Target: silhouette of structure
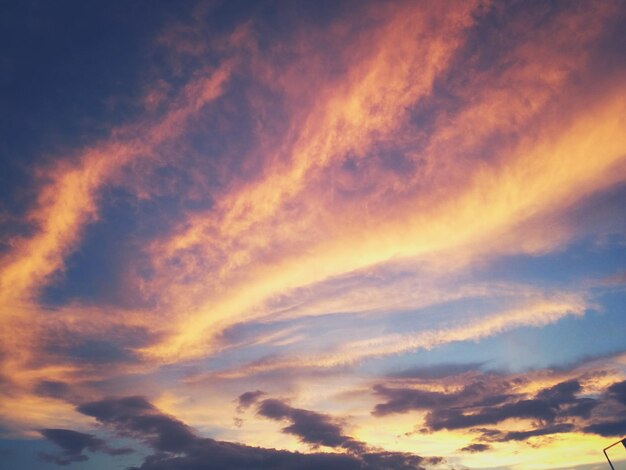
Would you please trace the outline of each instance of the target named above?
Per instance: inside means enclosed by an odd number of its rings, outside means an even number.
[[[620,443],[626,448],[626,437],[618,441],[603,449],[604,454],[612,470],[615,470],[613,465],[607,453],[607,450],[612,447]]]

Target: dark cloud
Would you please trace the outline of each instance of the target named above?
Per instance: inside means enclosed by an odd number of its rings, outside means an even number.
[[[140,396],[132,396],[123,398],[112,398],[84,404],[77,408],[79,412],[95,418],[99,421],[115,428],[120,434],[141,439],[145,441],[156,450],[166,452],[183,452],[197,439],[190,428],[182,422],[173,417],[163,414],[147,400]]]
[[[364,463],[363,468],[372,470],[376,469],[385,470],[411,470],[422,469],[421,464],[437,465],[441,463],[445,460],[440,457],[433,457],[425,458],[414,454],[403,452],[396,452],[380,451],[378,452],[369,452],[361,454],[360,457]]]
[[[77,454],[70,454],[66,452],[60,453],[56,453],[40,452],[38,456],[40,460],[62,466],[69,465],[72,463],[77,462],[85,461],[90,458],[86,455],[81,453]]]
[[[239,444],[220,442],[209,439],[201,439],[182,456],[167,454],[156,454],[150,457],[139,467],[131,470],[272,470],[410,470],[422,470],[420,463],[437,464],[441,462],[440,458],[424,459],[413,454],[397,452],[373,452],[360,455],[335,453],[302,453],[252,447]]]
[[[626,417],[625,419],[600,422],[584,427],[584,432],[595,434],[605,437],[617,436],[621,436],[626,434]]]
[[[200,444],[184,456],[156,455],[146,459],[142,466],[131,470],[258,470],[414,470],[424,468],[418,465],[423,459],[411,454],[399,452],[374,452],[358,456],[350,454],[336,454],[314,453],[306,454],[270,449],[264,449],[236,444],[220,442],[209,440],[202,440]],[[424,463],[433,464],[440,463],[440,458],[428,459]]]
[[[608,389],[608,393],[610,397],[622,404],[626,405],[626,379],[624,381],[612,384]]]
[[[607,387],[606,391],[598,401],[602,403],[601,412],[591,416],[590,423],[582,429],[585,432],[595,434],[605,437],[622,436],[626,433],[626,379],[625,381],[617,382]]]
[[[473,433],[477,433],[481,435],[483,440],[496,440],[496,437],[501,436],[502,432],[496,429],[484,428],[472,428],[470,431]]]
[[[479,440],[485,442],[497,442],[520,441],[524,441],[532,437],[563,433],[574,431],[576,427],[573,423],[559,423],[557,424],[552,424],[542,427],[525,431],[517,431],[503,432],[497,429],[481,428],[475,428],[471,429],[472,432],[481,434]]]
[[[298,435],[306,442],[316,445],[327,445],[345,448],[349,453],[302,453],[260,448],[199,437],[191,428],[174,417],[164,414],[143,397],[134,396],[119,398],[110,398],[81,405],[77,409],[82,413],[95,418],[100,422],[113,428],[118,434],[142,440],[155,450],[154,454],[146,458],[142,465],[134,470],[263,470],[267,469],[286,470],[316,470],[321,468],[331,470],[421,470],[420,463],[436,464],[442,460],[437,457],[426,459],[414,454],[366,449],[364,444],[342,434],[341,427],[328,416],[305,410],[295,409],[277,400],[265,400],[258,405],[260,414],[262,407],[264,415],[274,419],[289,419],[293,423],[284,431]],[[247,397],[252,400],[255,392]]]
[[[99,452],[106,453],[110,455],[121,455],[133,452],[131,448],[115,448],[108,446],[106,442],[93,436],[93,435],[65,429],[43,429],[39,432],[48,440],[57,446],[62,450],[58,453],[52,453],[42,452],[38,455],[42,460],[60,465],[68,465],[74,462],[88,461],[89,457],[84,453],[87,450],[91,452]]]
[[[252,447],[238,444],[214,441],[209,439],[199,441],[183,455],[157,454],[148,457],[140,467],[134,467],[129,470],[317,470],[321,469],[330,470],[365,470],[361,460],[349,455],[339,454],[317,453],[304,454],[300,453]]]
[[[596,417],[591,412],[582,417],[590,418],[589,422],[582,430],[583,432],[597,434],[604,437],[623,436],[626,432],[626,394],[626,381],[622,381],[614,383],[608,387],[603,395],[597,401],[597,405],[602,404],[602,407],[598,406],[600,413],[596,413]]]
[[[373,414],[379,416],[394,413],[400,413],[412,410],[429,410],[425,422],[431,430],[450,429],[458,429],[498,423],[512,418],[538,420],[544,422],[552,422],[559,416],[588,416],[596,404],[595,400],[588,398],[579,398],[575,395],[581,391],[581,384],[576,380],[566,381],[541,391],[533,398],[520,399],[519,395],[502,393],[502,388],[507,382],[495,378],[493,385],[489,383],[490,375],[485,375],[483,380],[467,385],[459,391],[450,393],[436,392],[411,388],[390,388],[379,385],[374,388],[375,393],[385,397],[388,401],[375,406]]]
[[[570,432],[574,430],[575,426],[571,423],[553,424],[543,428],[526,431],[518,431],[508,432],[498,439],[499,442],[514,441],[521,441],[529,439],[531,437],[549,435]]]
[[[315,447],[324,446],[346,450],[362,462],[359,468],[397,470],[421,469],[421,464],[439,464],[443,459],[439,457],[426,458],[411,453],[393,452],[370,448],[366,443],[357,440],[343,433],[343,424],[329,415],[292,407],[284,402],[276,399],[267,399],[257,404],[257,411],[259,415],[278,421],[290,421],[290,425],[281,430],[286,433],[298,436],[302,442],[310,444]]]
[[[435,392],[412,388],[391,388],[381,385],[374,386],[375,393],[386,398],[387,402],[376,405],[373,414],[377,416],[382,416],[395,413],[403,413],[412,410],[423,410],[453,407],[457,407],[465,404],[489,406],[501,403],[513,397],[511,394],[503,393],[510,385],[498,379],[475,382],[465,386],[459,391],[449,393],[443,392]]]
[[[576,395],[582,390],[582,386],[578,380],[571,380],[562,382],[552,387],[542,390],[536,395],[537,399],[544,401],[553,406],[558,406],[569,403],[575,403],[577,400]]]
[[[247,408],[256,402],[261,396],[265,395],[265,392],[259,390],[253,391],[246,392],[242,394],[238,397],[239,409],[243,409]]]
[[[363,445],[350,437],[343,434],[342,426],[329,416],[311,411],[292,407],[279,400],[273,399],[268,399],[261,401],[258,407],[258,413],[263,416],[275,420],[286,420],[292,423],[288,426],[283,428],[283,432],[295,435],[299,437],[301,441],[316,446],[321,445],[334,448],[341,447],[352,450],[363,451]]]
[[[479,425],[496,424],[511,418],[524,419],[530,419],[551,422],[556,418],[556,410],[545,401],[534,399],[529,399],[494,407],[485,407],[474,413],[466,413],[465,411],[456,409],[438,409],[429,413],[426,418],[426,422],[431,430],[451,429],[459,429],[471,427]]]
[[[583,386],[579,379],[567,380],[541,390],[534,394],[504,393],[503,388],[518,385],[517,379],[509,380],[505,377],[485,373],[479,378],[471,377],[475,381],[449,393],[416,388],[414,381],[391,387],[380,384],[374,386],[374,392],[387,400],[376,405],[371,413],[377,416],[420,410],[426,411],[424,432],[470,428],[471,432],[479,434],[478,440],[482,443],[492,442],[523,441],[533,437],[576,431],[611,436],[626,434],[626,381],[618,382],[609,386],[604,393],[592,397],[582,396]],[[498,424],[509,419],[521,420],[530,422],[529,429],[507,432],[481,427]],[[468,446],[462,450],[469,452],[472,447]]]
[[[491,449],[491,446],[487,444],[478,443],[474,443],[459,449],[462,452],[470,453],[474,453],[483,452]]]
[[[461,392],[447,394],[442,392],[434,392],[423,390],[419,390],[408,388],[389,388],[378,384],[374,389],[375,393],[386,397],[388,401],[384,403],[376,405],[373,414],[377,416],[382,416],[394,413],[403,413],[412,410],[420,410],[451,405],[460,400],[461,395],[466,394],[465,389]]]
[[[389,400],[385,403],[376,405],[373,414],[377,416],[382,416],[394,413],[402,413],[416,409],[428,409],[441,406],[446,406],[455,402],[458,397],[458,393],[448,394],[440,392],[435,392],[411,389],[393,388],[388,388],[380,385],[375,387],[375,392],[379,395],[385,396]]]
[[[575,403],[565,409],[566,410],[561,411],[560,415],[566,417],[572,417],[589,418],[594,408],[599,404],[597,400],[590,398],[579,398]]]

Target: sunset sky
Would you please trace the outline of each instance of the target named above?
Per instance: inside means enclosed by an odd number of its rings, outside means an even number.
[[[0,10],[0,470],[44,469],[229,470],[606,469],[603,448],[626,436],[626,1],[422,1],[282,0],[278,1],[2,0]],[[626,449],[616,445],[609,454],[626,468]]]

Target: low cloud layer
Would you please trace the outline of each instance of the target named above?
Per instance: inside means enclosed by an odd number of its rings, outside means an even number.
[[[54,453],[42,452],[38,455],[42,460],[60,465],[68,465],[75,462],[82,462],[90,459],[85,451],[105,453],[113,456],[129,454],[135,451],[129,447],[119,448],[110,447],[104,440],[97,438],[93,435],[65,429],[42,429],[40,432],[44,438],[61,449],[60,452]]]
[[[534,437],[577,432],[595,434],[606,437],[616,437],[626,433],[626,403],[624,399],[626,381],[613,382],[600,391],[586,392],[584,387],[588,381],[593,383],[593,377],[582,377],[566,380],[533,392],[524,390],[529,384],[523,375],[511,376],[494,373],[480,373],[465,377],[461,375],[455,384],[450,384],[451,391],[433,391],[431,387],[439,385],[433,379],[421,380],[419,384],[409,383],[389,385],[379,384],[374,387],[374,393],[385,400],[374,407],[372,414],[378,417],[420,411],[426,411],[423,423],[415,425],[423,432],[436,432],[442,430],[468,430],[479,442],[463,447],[461,451],[471,453],[488,451],[491,447],[488,443],[518,441],[526,441]],[[525,429],[506,431],[497,426],[510,420],[516,422],[518,429],[522,422]]]
[[[140,440],[156,452],[148,457],[138,469],[145,470],[172,469],[200,470],[257,469],[313,470],[318,468],[337,469],[384,470],[419,470],[423,468],[421,464],[436,464],[441,462],[441,458],[425,458],[407,453],[369,449],[367,445],[342,434],[342,428],[328,416],[306,410],[292,408],[278,400],[266,399],[259,403],[258,413],[272,419],[287,419],[293,423],[283,431],[299,436],[303,441],[316,447],[323,446],[336,449],[344,449],[348,453],[301,453],[254,447],[200,437],[195,431],[178,419],[161,412],[144,397],[134,396],[119,398],[111,398],[79,405],[77,410],[114,430],[120,436]],[[113,455],[130,452],[125,449],[111,449],[103,441],[92,436],[67,430],[47,430],[43,435],[64,448],[64,453],[56,457],[41,456],[59,465],[88,459],[82,452],[86,449],[93,451],[105,451]],[[239,396],[240,403],[250,406],[263,392],[255,392]]]
[[[282,429],[282,432],[297,436],[301,442],[308,444],[315,448],[322,446],[337,449],[342,449],[363,462],[364,468],[393,470],[398,469],[420,469],[422,464],[436,464],[441,463],[443,459],[439,457],[430,457],[426,458],[406,452],[391,452],[380,449],[371,448],[367,443],[357,440],[345,434],[342,422],[328,415],[304,409],[295,408],[283,401],[276,399],[266,399],[257,403],[257,414],[276,421],[286,421],[291,423]],[[248,402],[250,396],[248,391],[239,397],[239,401]]]

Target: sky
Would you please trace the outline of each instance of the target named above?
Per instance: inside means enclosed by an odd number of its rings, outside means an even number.
[[[326,1],[4,0],[0,6],[0,469],[36,469],[232,470],[607,469],[602,450],[626,434],[626,1],[354,0]],[[617,468],[626,468],[626,450],[620,445],[609,450]]]

